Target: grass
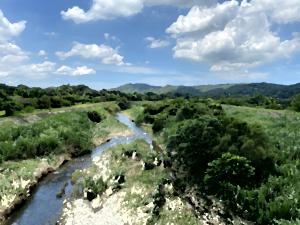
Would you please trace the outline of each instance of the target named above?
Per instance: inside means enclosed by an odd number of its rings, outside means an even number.
[[[131,107],[131,108],[124,111],[124,113],[132,119],[136,119],[139,114],[143,113],[143,109],[142,102],[140,102],[135,104]]]
[[[256,204],[258,205],[262,205],[261,212],[259,210],[259,220],[262,221],[269,219],[268,216],[272,219],[274,224],[275,218],[285,218],[288,220],[279,220],[276,224],[299,224],[299,220],[292,220],[299,217],[299,208],[300,184],[299,180],[300,176],[300,134],[299,130],[300,124],[300,113],[286,110],[271,110],[254,108],[230,106],[224,106],[226,113],[230,116],[238,118],[251,124],[259,124],[263,128],[276,152],[276,156],[279,160],[278,165],[278,170],[281,173],[279,177],[270,177],[267,182],[260,187],[259,192],[262,196],[266,193],[271,192],[269,199],[263,198]],[[293,214],[293,218],[289,216]]]
[[[39,119],[43,119],[52,115],[61,113],[78,111],[87,110],[92,110],[96,108],[99,108],[106,109],[107,112],[113,113],[119,110],[118,106],[113,102],[105,102],[101,103],[96,103],[80,104],[68,107],[57,108],[49,109],[36,109],[32,112],[18,112],[15,116],[7,117],[0,117],[0,123],[11,122],[19,124],[20,123],[28,123],[35,122],[35,120],[31,121],[31,117],[36,117],[39,121]]]
[[[182,208],[180,209],[171,210],[166,207],[164,207],[160,214],[160,217],[156,224],[159,225],[171,224],[182,225],[187,225],[185,224],[192,225],[202,225],[202,224],[199,220],[194,214],[191,210],[183,209]]]
[[[264,130],[268,136],[273,145],[278,147],[280,151],[279,153],[284,155],[280,158],[284,158],[288,161],[291,160],[291,156],[300,155],[300,134],[299,130],[300,124],[300,113],[295,112],[287,110],[272,110],[266,109],[245,107],[229,106],[224,106],[225,111],[228,115],[239,119],[247,122],[251,124],[258,124],[263,127]]]

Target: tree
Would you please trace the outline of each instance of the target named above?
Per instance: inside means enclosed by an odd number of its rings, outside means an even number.
[[[40,99],[39,97],[38,104],[38,108],[43,109],[47,109],[51,108],[51,101],[49,97],[45,95],[43,95]]]
[[[298,112],[300,112],[300,94],[296,94],[298,95],[294,96],[293,101],[292,99],[291,105],[294,110]]]
[[[0,110],[4,110],[6,116],[10,116],[12,115],[17,111],[21,110],[23,108],[22,105],[18,104],[7,96],[7,94],[2,90],[0,90]]]
[[[6,116],[10,116],[15,115],[13,114],[17,111],[19,111],[23,108],[19,103],[18,105],[15,101],[11,100],[9,100],[5,102],[2,105],[2,109],[5,110]]]
[[[3,90],[0,90],[0,110],[4,110],[4,103],[8,100],[8,96],[7,95]]]

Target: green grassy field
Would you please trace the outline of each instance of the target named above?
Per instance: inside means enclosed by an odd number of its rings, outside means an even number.
[[[300,124],[300,113],[292,111],[286,110],[273,110],[257,108],[230,106],[223,106],[228,115],[234,117],[251,124],[258,124],[263,127],[264,130],[269,137],[270,141],[279,148],[277,153],[283,154],[281,158],[285,158],[288,161],[294,159],[292,158],[296,156],[300,156],[300,134],[299,130]]]
[[[19,124],[20,123],[27,123],[36,122],[36,120],[42,119],[46,117],[48,117],[52,115],[57,114],[68,112],[80,111],[85,110],[92,110],[96,108],[101,109],[108,109],[106,110],[112,113],[115,112],[119,109],[117,105],[113,102],[104,102],[102,103],[96,103],[80,104],[68,107],[57,108],[49,109],[36,109],[32,112],[18,112],[15,116],[5,117],[0,117],[0,126],[2,124],[1,123],[10,122]],[[4,111],[0,111],[0,116],[2,112],[4,116]]]

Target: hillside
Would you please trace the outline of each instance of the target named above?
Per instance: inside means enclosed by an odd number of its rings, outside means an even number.
[[[153,86],[151,85],[138,83],[134,84],[130,83],[131,84],[126,84],[116,88],[112,89],[126,93],[132,93],[136,92],[141,93],[153,92],[159,94],[174,93],[178,93],[187,94],[187,93],[195,95],[199,95],[199,92],[205,92],[210,91],[216,89],[226,89],[232,86],[232,84],[209,85],[188,86],[176,86],[172,85],[160,86]]]
[[[145,84],[127,84],[114,89],[117,90],[128,93],[138,92],[139,93],[153,92],[159,94],[165,94],[169,93],[174,94],[174,93],[185,94],[189,94],[193,96],[213,97],[230,96],[250,96],[260,94],[276,98],[282,99],[286,99],[290,98],[296,94],[300,92],[300,84],[288,85],[283,85],[268,83],[251,83],[249,84],[230,84],[210,85],[188,86],[172,86],[170,85],[162,87],[157,86],[153,86]]]

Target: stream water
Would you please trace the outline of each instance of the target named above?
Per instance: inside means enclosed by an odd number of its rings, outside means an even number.
[[[138,139],[144,139],[152,148],[152,141],[151,136],[147,134],[144,130],[140,128],[126,116],[120,113],[117,116],[118,121],[129,127],[132,131],[132,135],[127,137],[113,137],[110,141],[95,148],[91,155],[74,159],[64,165],[57,171],[47,176],[38,186],[32,196],[20,209],[15,212],[5,224],[6,225],[54,225],[60,217],[64,199],[69,198],[72,192],[71,175],[75,170],[87,168],[92,164],[92,159],[101,154],[106,150],[116,145],[123,144],[127,144]],[[56,195],[66,183],[67,184],[63,198],[57,198]]]

